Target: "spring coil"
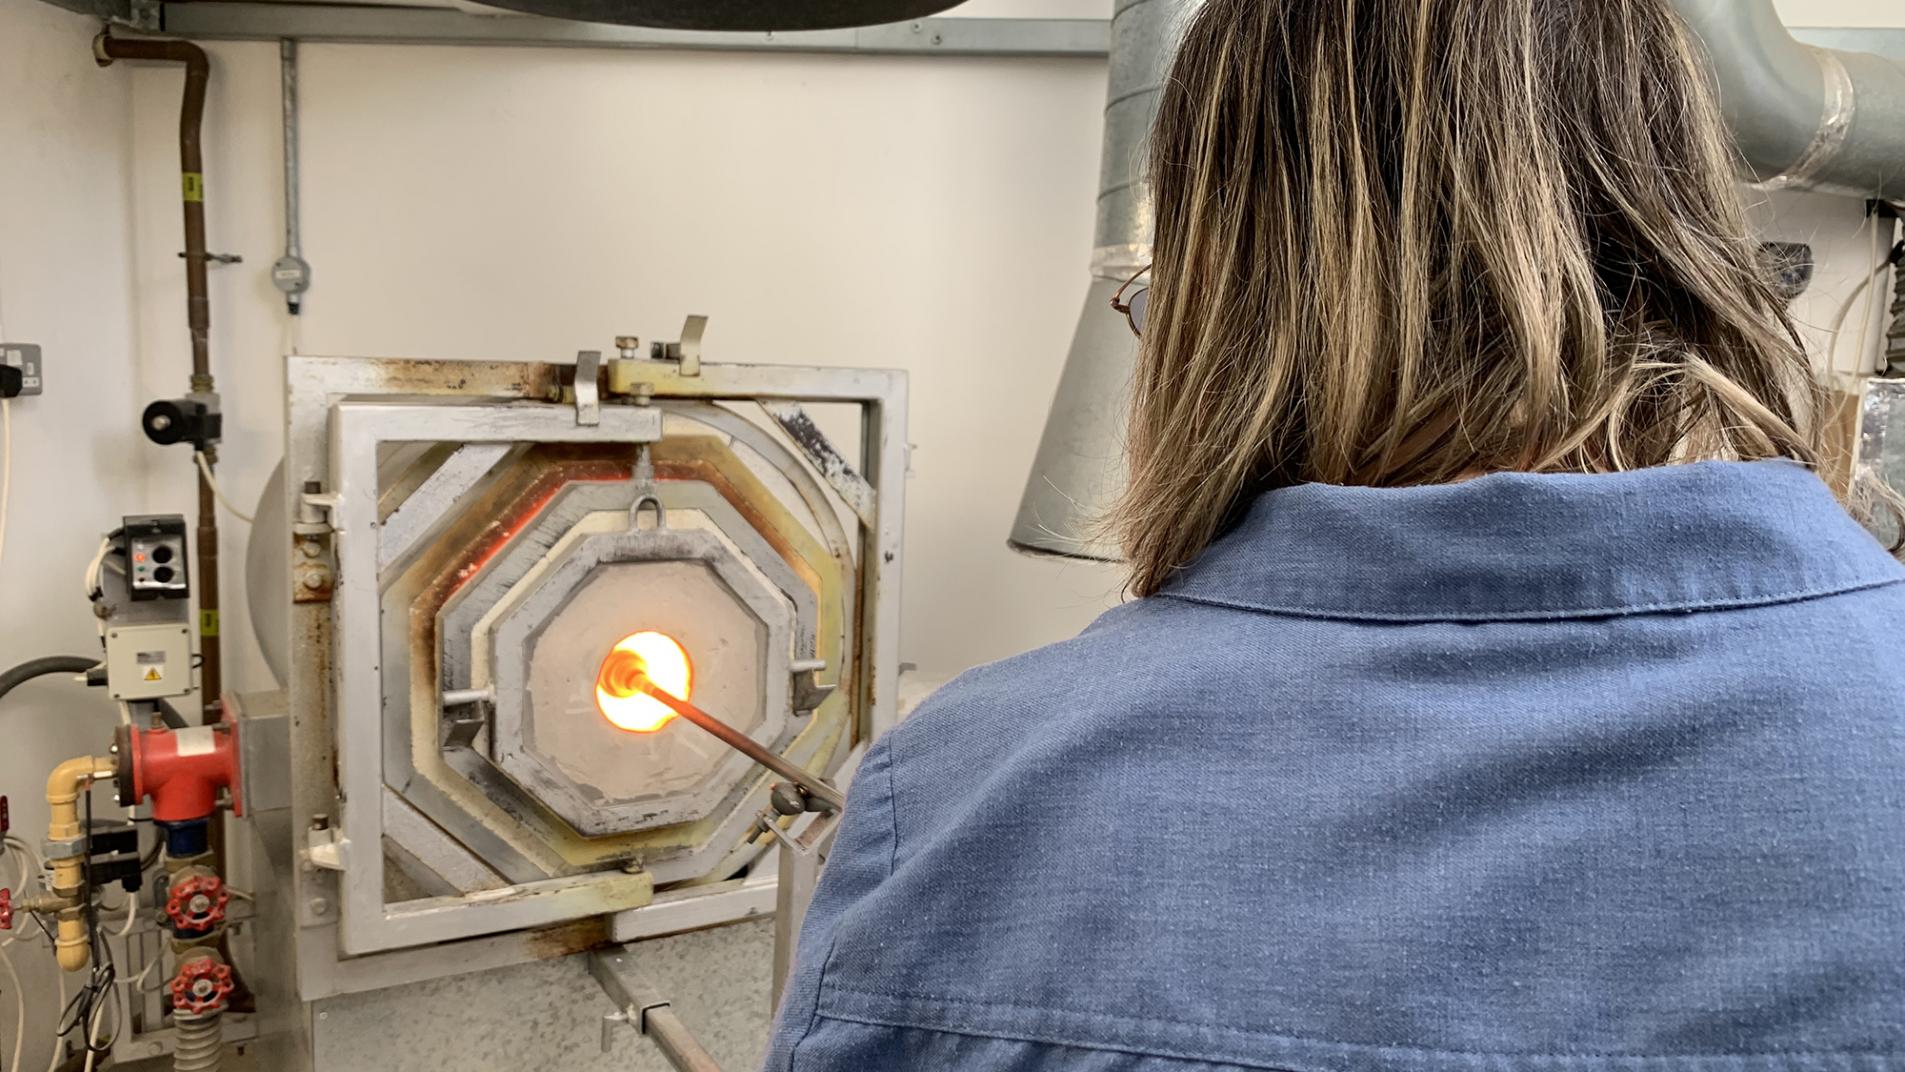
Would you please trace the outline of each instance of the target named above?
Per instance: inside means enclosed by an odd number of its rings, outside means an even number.
[[[221,1064],[222,1050],[222,1014],[218,1012],[197,1015],[187,1014],[174,1014],[176,1044],[173,1059],[173,1072],[217,1072]]]

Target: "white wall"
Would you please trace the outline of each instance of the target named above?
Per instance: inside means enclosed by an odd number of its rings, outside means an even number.
[[[143,397],[133,377],[138,345],[132,318],[128,72],[97,70],[90,53],[92,22],[32,0],[0,0],[0,338],[44,346],[48,390],[12,405],[13,481],[8,539],[0,564],[0,668],[48,654],[94,655],[99,641],[81,593],[81,575],[102,533],[120,516],[159,504],[144,492],[145,444],[136,424]],[[0,793],[9,799],[13,831],[37,847],[45,832],[44,784],[49,767],[62,759],[105,749],[116,715],[104,696],[59,679],[41,679],[0,700]],[[30,1016],[23,1067],[42,1068],[57,1008],[54,964],[45,944],[25,937],[33,925],[22,917],[7,953],[23,976]],[[15,1035],[14,986],[0,973],[0,1060],[10,1060]],[[0,858],[0,885],[16,888],[18,856]]]
[[[671,339],[687,312],[711,314],[710,360],[906,367],[914,378],[904,657],[928,670],[951,671],[1073,633],[1115,595],[1113,572],[1026,560],[1003,546],[1086,283],[1104,75],[1101,62],[315,46],[301,53],[305,251],[315,276],[301,324],[303,352],[568,361],[581,348],[608,349],[616,333]],[[248,501],[276,458],[281,419],[279,360],[286,320],[265,271],[281,249],[275,45],[217,45],[207,124],[207,198],[211,247],[245,256],[244,265],[214,270],[212,353],[227,411],[224,482]],[[188,360],[178,284],[174,113],[180,74],[156,67],[135,71],[139,306],[147,392],[178,392]],[[225,631],[235,685],[255,687],[266,681],[240,601],[228,600]],[[174,502],[189,503],[191,474],[180,457],[167,459],[157,484]],[[238,562],[243,527],[232,525],[225,552]]]
[[[1784,22],[1792,26],[1821,27],[1859,26],[1892,27],[1905,26],[1905,6],[1894,0],[1774,0]]]

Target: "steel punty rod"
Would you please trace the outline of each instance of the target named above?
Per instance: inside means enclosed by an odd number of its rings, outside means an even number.
[[[769,770],[792,782],[835,812],[844,808],[844,796],[826,781],[790,762],[701,708],[662,689],[646,675],[638,672],[632,676],[632,683],[643,692],[666,705],[679,715],[715,736],[723,742]]]

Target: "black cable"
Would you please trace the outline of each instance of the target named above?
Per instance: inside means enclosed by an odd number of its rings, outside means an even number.
[[[60,674],[74,674],[87,672],[100,665],[100,659],[91,657],[65,656],[51,656],[31,660],[0,673],[0,699],[21,684],[39,677]]]
[[[106,1057],[119,1033],[120,1025],[115,1023],[113,1036],[98,1045],[94,1044],[91,1035],[94,1013],[101,1001],[110,999],[117,969],[110,948],[98,926],[89,849],[81,855],[82,886],[80,892],[94,967],[88,982],[69,1002],[62,1014],[58,1033],[63,1039],[77,1027],[80,1032],[80,1041],[87,1051]],[[93,828],[91,791],[83,795],[83,829],[90,832]]]

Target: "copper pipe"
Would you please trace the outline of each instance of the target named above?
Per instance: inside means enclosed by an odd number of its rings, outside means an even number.
[[[209,57],[199,46],[179,40],[118,39],[103,31],[93,42],[96,60],[102,68],[117,60],[140,60],[184,64],[185,78],[179,129],[188,319],[192,348],[191,394],[212,394],[215,389],[209,358],[208,249],[206,235],[202,146],[202,123],[210,71]],[[219,631],[219,586],[217,504],[211,488],[199,473],[194,459],[195,483],[198,489],[198,514],[195,535],[200,613],[201,687],[204,699],[202,720],[209,725],[221,719],[222,665]],[[207,450],[207,467],[216,466],[216,452]]]
[[[629,680],[633,687],[664,704],[681,717],[696,725],[761,766],[784,778],[823,803],[828,809],[837,811],[845,806],[844,794],[819,776],[806,770],[766,748],[717,717],[663,689],[644,673],[635,672]]]

